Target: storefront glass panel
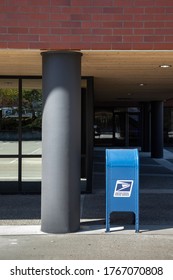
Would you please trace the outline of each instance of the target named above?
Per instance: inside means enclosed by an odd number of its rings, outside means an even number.
[[[107,143],[107,144],[111,143],[112,140],[110,139],[113,139],[113,112],[104,110],[99,110],[95,112],[94,127],[94,132],[95,142],[99,144],[100,143]]]
[[[24,79],[22,82],[22,154],[25,155],[41,155],[42,151],[41,150],[41,135],[42,113],[42,96],[41,83],[41,79]]]
[[[28,77],[24,78],[20,77],[16,78],[17,77],[2,77],[0,80],[0,179],[1,183],[0,189],[0,193],[10,193],[30,191],[33,192],[36,188],[39,192],[38,184],[40,187],[41,175],[41,156],[42,152],[41,145],[41,129],[42,107],[42,93],[41,88],[42,80],[38,77],[31,79]],[[28,184],[26,190],[26,183],[30,183]]]
[[[137,113],[131,113],[133,114],[129,114],[129,146],[140,146],[140,115]]]
[[[33,182],[40,181],[41,181],[41,158],[23,158],[22,161],[22,181],[26,182],[35,181]]]
[[[173,107],[165,107],[164,110],[164,145],[167,146],[172,146],[173,142]]]
[[[18,87],[18,80],[12,79],[0,79],[0,155],[13,155],[18,154],[18,143],[19,137],[18,138],[19,117],[19,113],[18,108],[19,104]]]
[[[4,181],[2,182],[9,181],[17,181],[18,179],[18,158],[0,158],[0,181]]]
[[[125,117],[126,117],[124,113],[114,113],[114,145],[117,146],[124,146],[125,144],[125,136],[126,132],[125,127]]]
[[[104,109],[95,109],[95,124],[94,128],[95,132],[95,146],[99,145],[102,146],[106,145],[118,147],[138,147],[141,145],[140,132],[141,121],[140,114],[140,107],[115,107],[106,110]]]

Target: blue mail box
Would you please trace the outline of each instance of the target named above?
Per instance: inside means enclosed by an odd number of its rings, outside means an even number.
[[[135,228],[136,232],[139,232],[139,166],[138,149],[106,149],[106,231],[109,232],[110,230],[110,214],[117,211],[122,212],[133,212],[135,215]]]

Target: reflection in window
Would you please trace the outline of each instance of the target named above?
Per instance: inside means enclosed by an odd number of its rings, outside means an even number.
[[[23,141],[22,146],[22,148],[23,154],[32,155],[40,155],[42,154],[42,150],[41,141]]]
[[[94,131],[95,139],[100,138],[104,139],[108,139],[113,138],[113,130],[112,126],[113,120],[113,113],[108,111],[96,111],[95,114],[94,127]]]
[[[28,79],[24,80],[23,79],[22,101],[22,141],[23,139],[22,146],[22,153],[25,154],[41,154],[41,135],[42,113],[42,98],[41,81],[40,79],[32,80]]]
[[[22,161],[22,181],[41,181],[41,158],[23,158]]]
[[[41,86],[42,82],[40,78],[31,79],[15,78],[1,78],[0,81],[0,158],[0,181],[2,182],[6,181],[11,182],[17,181],[20,183],[22,180],[26,182],[29,181],[40,182],[41,178],[41,129],[42,107],[42,95]],[[22,154],[26,154],[27,158],[22,158]],[[11,183],[7,185],[10,186]],[[20,188],[20,184],[18,186]]]
[[[18,179],[18,159],[16,158],[0,158],[0,181],[17,181]]]
[[[173,108],[171,107],[165,107],[164,110],[164,144],[169,146],[173,144]],[[173,105],[172,103],[171,105]]]
[[[115,141],[115,145],[124,145],[125,143],[125,114],[123,113],[115,113],[114,116],[114,123],[115,135],[114,133]]]
[[[134,114],[129,114],[129,145],[132,146],[140,146],[140,117],[138,113],[132,113]]]
[[[10,82],[6,81],[1,81],[0,84],[0,137],[0,154],[17,154],[18,152],[18,146],[16,141],[18,141],[18,128],[19,124],[18,99],[18,89],[14,87],[16,85],[17,87],[17,81],[15,80]],[[9,87],[13,86],[12,88]],[[8,85],[9,82],[9,86]]]

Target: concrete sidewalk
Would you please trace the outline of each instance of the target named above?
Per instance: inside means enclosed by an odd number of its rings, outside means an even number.
[[[86,234],[74,234],[56,235],[46,234],[39,235],[33,234],[22,235],[0,236],[0,259],[9,260],[35,259],[39,260],[51,260],[55,259],[60,260],[68,260],[72,259],[76,260],[81,259],[91,260],[89,259],[98,260],[107,260],[105,259],[113,260],[130,259],[134,260],[137,259],[141,260],[144,259],[153,260],[167,259],[173,260],[173,235],[168,233],[162,234],[157,233],[143,234],[136,234],[128,232],[123,235],[121,231],[115,235],[116,234],[99,234],[93,233],[88,235]]]
[[[173,156],[172,151],[165,149],[164,154],[164,159],[151,159],[149,153],[140,153],[140,233],[135,233],[134,224],[134,217],[132,213],[114,213],[111,217],[111,233],[105,233],[105,172],[104,149],[97,149],[95,153],[93,181],[94,185],[92,194],[81,194],[81,226],[80,231],[76,233],[55,235],[51,234],[46,234],[40,231],[40,195],[0,195],[0,259],[173,259]]]

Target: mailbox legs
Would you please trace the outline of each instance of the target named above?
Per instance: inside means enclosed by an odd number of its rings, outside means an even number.
[[[135,232],[138,233],[139,233],[139,216],[137,213],[135,216]]]

